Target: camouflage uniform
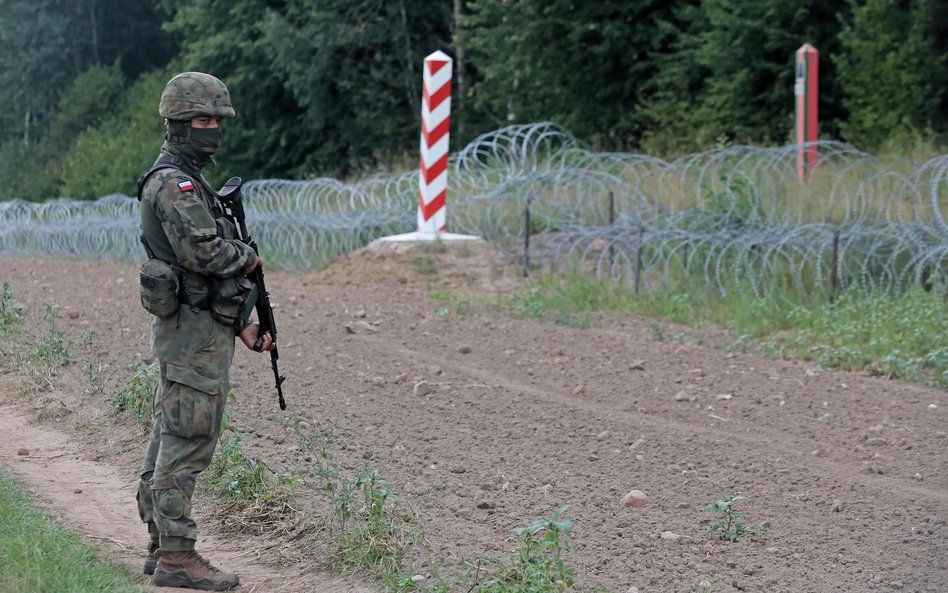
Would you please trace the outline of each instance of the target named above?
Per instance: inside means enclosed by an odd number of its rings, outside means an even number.
[[[184,73],[172,79],[162,96],[159,113],[168,120],[168,132],[158,160],[171,163],[195,175],[173,168],[163,168],[151,173],[141,190],[141,219],[143,236],[154,257],[180,269],[184,296],[177,312],[166,318],[151,317],[151,347],[159,361],[159,382],[155,392],[154,427],[145,455],[137,499],[140,515],[153,537],[160,536],[161,553],[193,550],[198,533],[191,515],[191,501],[196,477],[209,466],[218,440],[227,394],[236,336],[240,328],[215,321],[207,307],[216,282],[243,277],[243,269],[257,257],[253,250],[224,231],[214,219],[221,216],[217,200],[199,171],[212,161],[213,150],[206,152],[191,138],[192,130],[183,123],[201,114],[227,118],[234,115],[226,88],[218,79],[202,73]]]

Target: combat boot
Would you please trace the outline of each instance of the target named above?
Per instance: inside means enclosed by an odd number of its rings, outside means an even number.
[[[173,552],[165,551],[161,552],[153,578],[155,586],[182,587],[210,591],[223,591],[231,589],[239,585],[239,579],[237,575],[219,570],[208,561],[193,550]]]
[[[149,545],[143,568],[144,574],[150,575],[154,574],[160,555],[159,540],[155,539],[151,539]]]

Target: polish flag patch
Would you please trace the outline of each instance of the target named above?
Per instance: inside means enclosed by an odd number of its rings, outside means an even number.
[[[192,182],[190,181],[184,181],[178,183],[178,186],[181,191],[192,191],[194,190],[194,186]]]

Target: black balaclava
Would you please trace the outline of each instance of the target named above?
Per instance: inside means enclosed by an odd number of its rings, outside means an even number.
[[[221,128],[193,128],[189,121],[167,120],[167,131],[165,136],[167,149],[173,154],[180,156],[197,169],[202,169],[206,166],[215,164],[213,156],[217,151],[221,142],[222,132]]]

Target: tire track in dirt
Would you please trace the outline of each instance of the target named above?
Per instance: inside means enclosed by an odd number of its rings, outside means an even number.
[[[533,396],[550,404],[580,409],[595,416],[608,416],[612,420],[627,423],[631,425],[645,423],[665,431],[673,431],[681,435],[695,435],[700,439],[704,439],[733,442],[738,441],[747,446],[771,456],[781,457],[790,456],[795,457],[811,469],[819,469],[822,474],[849,481],[857,481],[868,487],[886,492],[901,491],[910,496],[922,496],[936,502],[948,505],[948,493],[942,489],[933,489],[906,483],[900,479],[878,474],[868,475],[852,470],[852,464],[837,462],[812,456],[812,446],[802,448],[796,439],[789,439],[780,434],[775,434],[764,437],[752,436],[745,433],[710,427],[702,424],[685,422],[664,417],[608,408],[596,402],[563,396],[562,386],[551,386],[547,389],[536,387],[500,373],[498,369],[490,369],[458,364],[431,351],[422,351],[409,348],[380,336],[363,336],[366,343],[377,342],[382,345],[385,353],[398,355],[409,361],[423,360],[451,371],[463,374],[489,386]]]
[[[614,580],[616,568],[635,571],[635,547],[631,558],[607,564],[600,563],[628,550],[628,536],[669,529],[690,534],[703,520],[697,501],[706,501],[715,476],[752,491],[751,516],[768,518],[774,540],[759,550],[715,548],[717,558],[690,558],[697,566],[712,565],[712,574],[729,574],[736,564],[747,565],[745,576],[765,572],[768,579],[742,583],[741,590],[796,591],[837,591],[832,584],[878,577],[863,570],[895,575],[928,593],[946,569],[939,556],[945,548],[937,530],[924,541],[914,525],[937,529],[948,499],[940,490],[892,476],[859,472],[865,461],[838,441],[840,460],[814,457],[807,437],[787,438],[783,422],[797,422],[795,417],[773,419],[753,435],[724,423],[717,428],[682,420],[678,413],[656,412],[655,401],[642,403],[652,414],[617,409],[612,403],[568,395],[573,385],[555,374],[537,373],[487,354],[458,356],[453,350],[459,339],[473,344],[476,353],[497,345],[477,342],[470,327],[444,334],[412,337],[406,328],[387,323],[379,333],[349,336],[321,366],[323,374],[349,394],[343,408],[335,404],[336,420],[349,427],[345,437],[353,450],[363,452],[407,484],[434,483],[439,495],[426,503],[441,510],[440,523],[459,522],[481,542],[489,537],[490,525],[504,533],[504,511],[521,519],[550,508],[526,493],[479,493],[476,487],[502,472],[514,482],[554,480],[551,501],[570,504],[581,554],[578,561],[581,573]],[[655,506],[631,521],[614,507],[622,488],[640,484],[656,496]],[[597,444],[596,432],[605,428],[617,436],[645,436],[645,462],[635,462],[627,451],[613,450],[615,436]],[[428,377],[434,391],[422,397],[410,395],[411,384],[394,385],[376,380],[408,371],[417,380],[428,375],[430,366],[441,367],[435,378]],[[498,512],[493,519],[465,510],[456,499],[470,497],[498,501]],[[521,354],[527,346],[516,338],[503,342]],[[843,513],[830,507],[835,496],[846,502]],[[390,454],[384,450],[396,443],[405,445],[402,453]],[[599,450],[599,456],[582,459],[591,446]],[[385,444],[374,442],[370,435],[390,436]],[[404,469],[425,467],[433,462],[421,475]],[[319,364],[315,358],[304,357],[301,364]],[[884,561],[876,559],[880,548],[888,551]],[[453,477],[455,465],[468,469]],[[574,346],[588,353],[588,342]],[[633,546],[650,545],[638,538]],[[841,438],[856,439],[855,431]],[[761,381],[757,371],[749,379]]]

